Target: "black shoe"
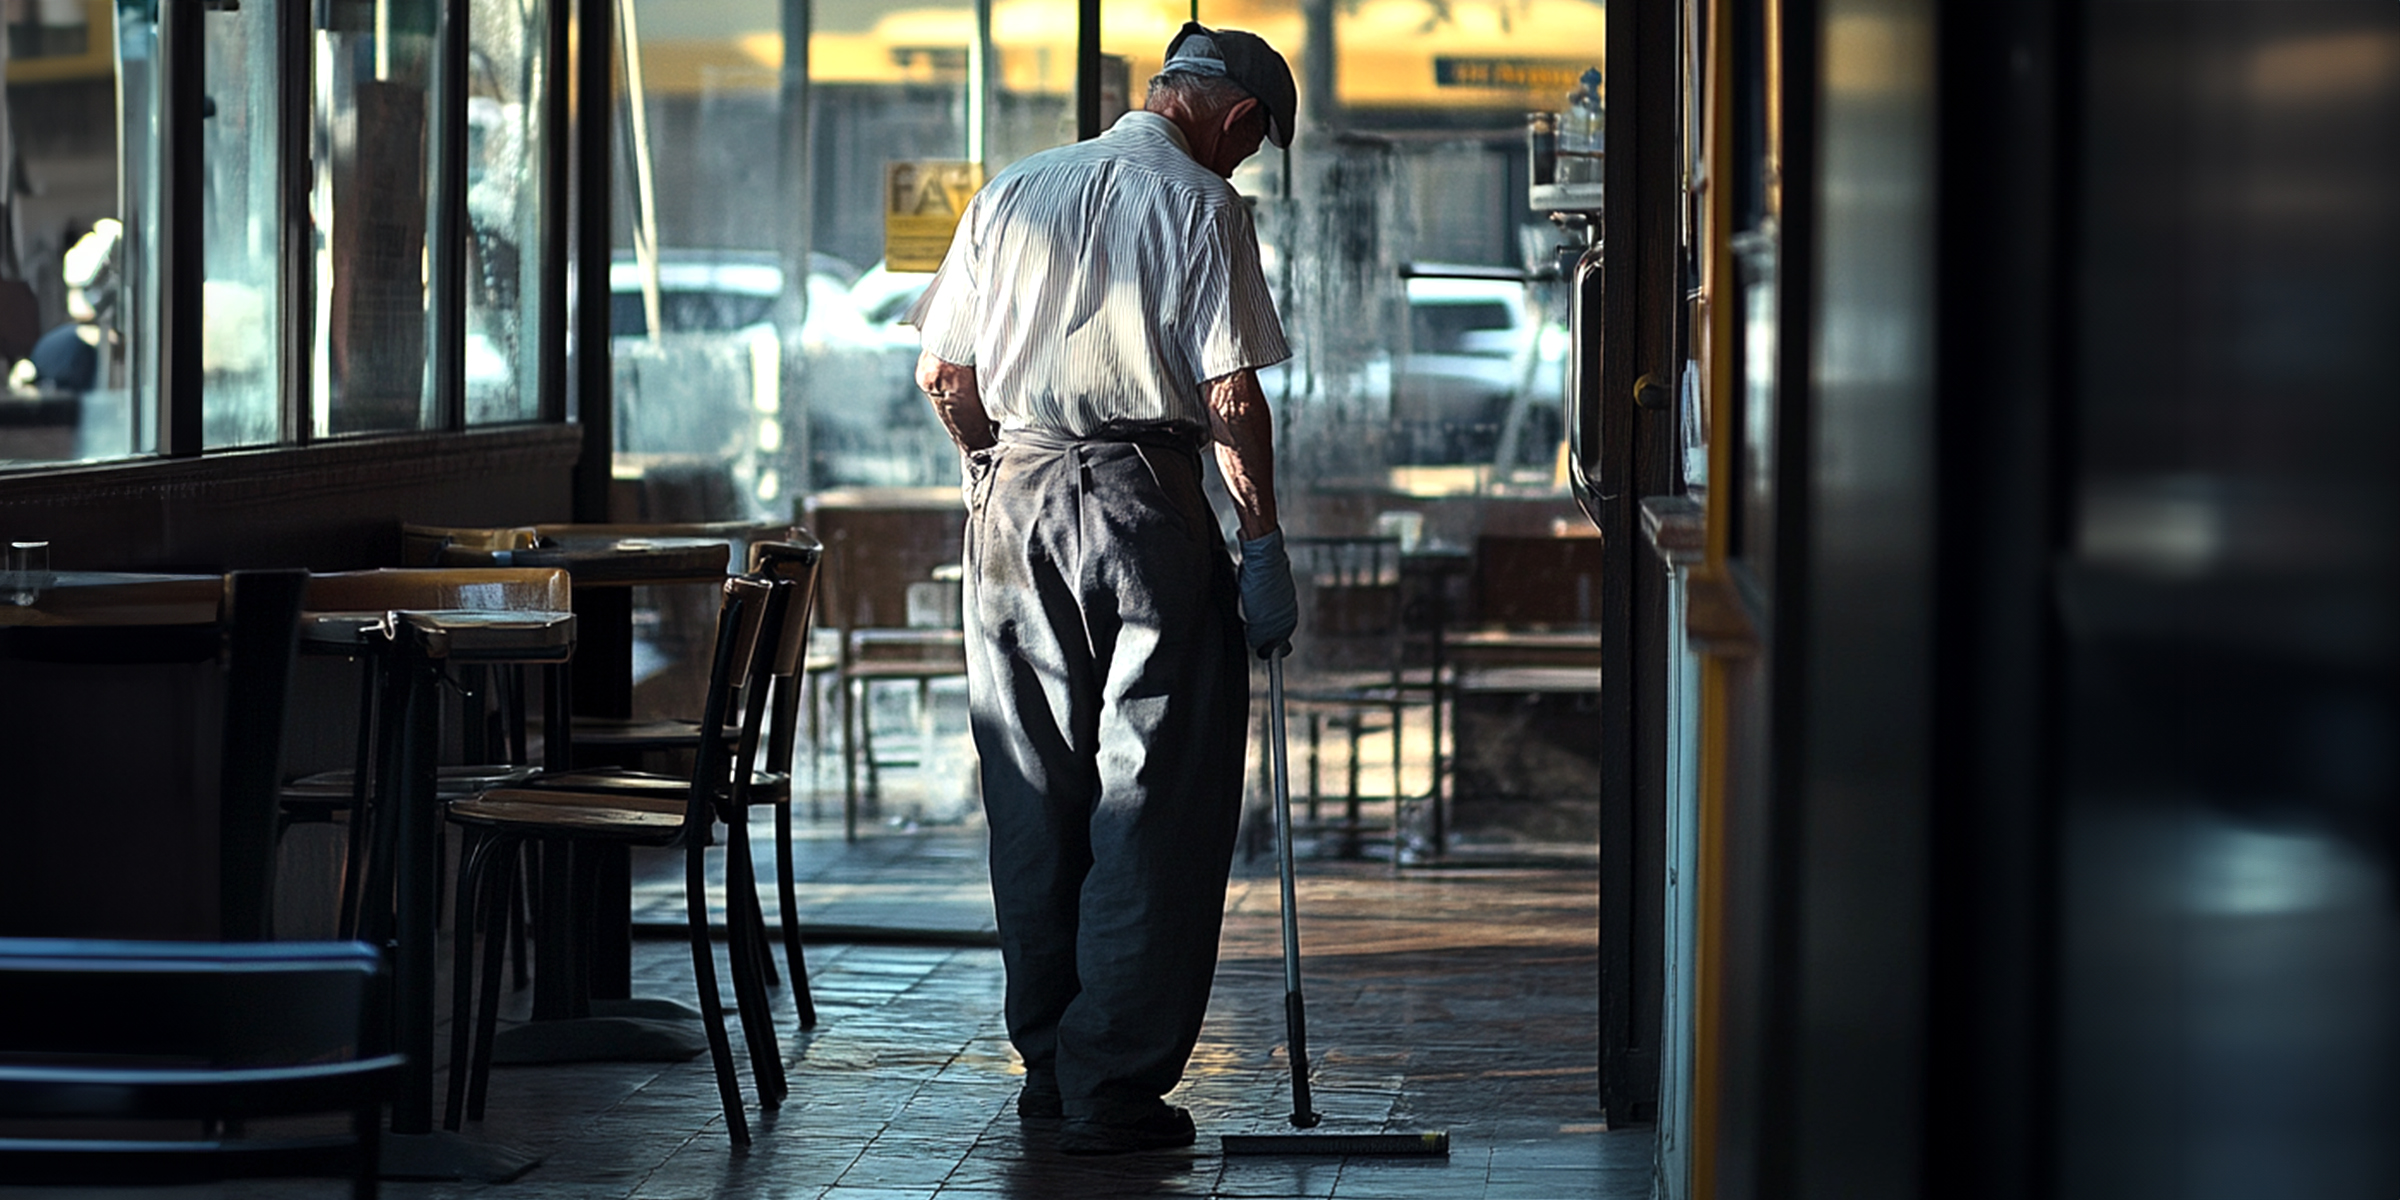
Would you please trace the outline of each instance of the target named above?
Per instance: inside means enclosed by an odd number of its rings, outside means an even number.
[[[1078,1155],[1106,1155],[1191,1146],[1195,1140],[1195,1128],[1187,1110],[1161,1104],[1156,1110],[1132,1122],[1113,1122],[1090,1118],[1069,1119],[1059,1136],[1058,1146],[1063,1153]]]
[[[1016,1113],[1021,1120],[1055,1121],[1064,1117],[1062,1097],[1054,1084],[1046,1085],[1030,1079],[1020,1092],[1016,1102]]]

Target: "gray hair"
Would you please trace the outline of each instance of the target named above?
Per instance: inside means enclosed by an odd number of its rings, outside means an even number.
[[[1195,113],[1220,113],[1252,95],[1248,90],[1226,78],[1187,71],[1170,69],[1153,76],[1148,83],[1148,96],[1143,107],[1154,111],[1163,100],[1174,99]]]

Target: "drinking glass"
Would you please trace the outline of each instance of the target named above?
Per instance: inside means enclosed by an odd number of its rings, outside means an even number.
[[[7,545],[4,573],[0,573],[0,590],[10,604],[21,606],[31,605],[38,599],[40,591],[53,581],[49,570],[49,543],[45,541],[13,541]]]

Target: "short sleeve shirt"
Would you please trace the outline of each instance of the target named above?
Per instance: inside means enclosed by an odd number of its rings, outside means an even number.
[[[1243,369],[1270,366],[1290,355],[1263,273],[1250,212],[1231,185],[1193,160],[1174,124],[1150,112],[1132,112],[1097,139],[1034,154],[1008,168],[983,187],[964,214],[943,264],[911,318],[923,334],[923,348],[946,362],[975,368],[983,406],[1001,428],[1034,427],[1083,436],[1109,424],[1208,424],[1203,384]]]

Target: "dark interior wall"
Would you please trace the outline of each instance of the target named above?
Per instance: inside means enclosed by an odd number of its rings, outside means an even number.
[[[2334,3],[2090,4],[2077,11],[2084,46],[2074,305],[2071,540],[2058,592],[2064,641],[2058,927],[2059,1061],[2055,1195],[2071,1197],[2391,1197],[2399,1187],[2400,920],[2395,920],[2400,669],[2400,407],[2400,32],[2400,5]]]
[[[50,540],[54,569],[185,569],[205,571],[270,567],[302,567],[322,571],[398,565],[399,524],[507,525],[571,519],[570,473],[581,448],[575,426],[552,426],[468,434],[434,435],[209,456],[190,461],[153,461],[0,477],[0,538]]]
[[[1915,1151],[1922,1119],[1923,954],[1926,945],[1931,684],[1934,463],[1934,4],[1927,0],[1826,0],[1820,6],[1824,72],[1819,86],[1815,304],[1810,373],[1807,405],[1809,529],[1799,572],[1801,694],[1796,719],[1797,791],[1784,797],[1792,829],[1790,1014],[1795,1040],[1771,1151],[1790,1171],[1761,1194],[1847,1200],[1938,1194]]]

